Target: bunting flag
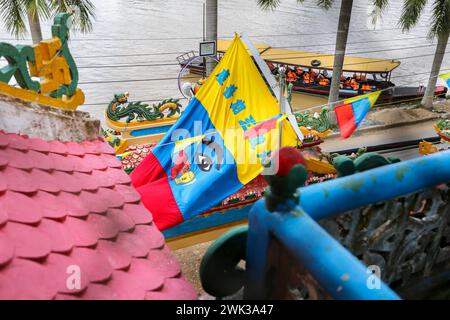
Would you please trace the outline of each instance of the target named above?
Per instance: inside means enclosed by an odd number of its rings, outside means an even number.
[[[240,38],[236,35],[235,39],[212,73],[189,103],[179,119],[137,168],[131,174],[132,183],[140,194],[144,205],[152,214],[157,227],[161,230],[167,229],[209,209],[237,191],[261,173],[263,168],[261,164],[269,157],[272,151],[280,148],[280,139],[283,146],[296,146],[297,137],[289,121],[281,121],[286,117],[280,114],[280,109],[277,101],[273,96]]]
[[[440,74],[439,77],[445,81],[449,89],[450,89],[450,72],[446,72],[448,73]]]
[[[370,109],[375,103],[379,96],[381,91],[375,92],[358,96],[345,100],[343,104],[339,105],[335,108],[335,112],[339,128],[340,128],[341,138],[345,139],[351,136],[351,135],[355,130],[364,118]]]

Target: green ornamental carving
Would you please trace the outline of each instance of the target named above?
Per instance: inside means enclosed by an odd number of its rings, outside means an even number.
[[[312,115],[307,111],[296,113],[295,114],[297,121],[298,125],[313,129],[319,132],[324,132],[332,128],[328,117],[329,109],[325,106],[320,113],[316,113]]]
[[[450,131],[450,119],[440,119],[436,124],[437,127],[442,131]]]
[[[138,121],[152,121],[166,117],[170,117],[181,113],[181,104],[179,103],[179,99],[166,99],[159,103],[160,104],[150,106],[140,101],[127,103],[128,101],[129,94],[127,93],[115,94],[113,99],[108,106],[106,113],[108,118],[115,121],[118,121],[123,118],[126,118],[126,124],[136,119]],[[166,115],[163,113],[165,110],[170,110]]]
[[[71,96],[76,92],[77,87],[79,78],[78,71],[76,64],[70,52],[68,44],[69,34],[69,30],[71,23],[71,14],[65,13],[59,13],[54,17],[54,22],[52,26],[52,36],[60,39],[61,43],[61,47],[59,51],[59,55],[63,56],[69,66],[72,82],[68,85],[62,85],[55,91],[49,95],[55,98],[60,98],[64,95]]]
[[[377,153],[373,152],[366,152],[366,148],[360,148],[357,153],[351,156],[342,155],[336,154],[331,155],[332,159],[332,165],[336,168],[339,177],[346,176],[359,172],[361,172],[382,166],[398,162],[401,160],[394,157],[385,157]]]
[[[41,88],[39,81],[33,81],[30,75],[27,64],[28,62],[35,63],[35,53],[33,47],[28,45],[12,45],[4,42],[0,42],[0,56],[5,58],[8,64],[0,69],[0,82],[8,84],[13,76],[22,89],[27,89],[39,92]],[[52,27],[52,36],[60,39],[61,43],[61,47],[57,54],[64,57],[69,67],[72,79],[70,85],[62,85],[56,90],[50,93],[50,96],[54,98],[60,98],[64,95],[71,96],[76,92],[78,83],[78,72],[77,67],[69,49],[68,44],[70,20],[70,14],[66,13],[58,13],[54,19],[54,23]]]

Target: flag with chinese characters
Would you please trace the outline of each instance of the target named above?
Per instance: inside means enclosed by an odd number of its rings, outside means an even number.
[[[372,93],[371,93],[354,97],[349,99],[344,100],[343,104],[339,105],[335,108],[335,112],[341,136],[344,139],[348,138],[353,133],[364,118],[370,109],[375,103],[379,96],[381,92],[377,91]]]
[[[155,222],[160,230],[167,229],[209,209],[218,204],[224,199],[237,191],[261,173],[263,162],[281,145],[296,146],[297,138],[290,124],[280,112],[278,102],[272,95],[240,38],[236,36],[229,48],[218,64],[213,72],[190,102],[178,120],[144,160],[131,174],[132,183],[141,195],[143,203],[152,214]]]

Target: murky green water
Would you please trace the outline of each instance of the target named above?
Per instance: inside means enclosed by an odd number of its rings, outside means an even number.
[[[94,32],[88,35],[74,35],[70,45],[80,70],[80,86],[86,93],[86,105],[80,109],[89,111],[95,116],[101,118],[104,109],[114,93],[129,91],[131,100],[149,100],[180,96],[176,80],[144,81],[128,81],[133,80],[168,78],[176,78],[179,71],[175,58],[180,53],[197,48],[202,35],[202,1],[166,0],[94,0],[97,10],[97,19],[94,25]],[[296,0],[283,0],[280,8],[272,12],[263,12],[256,6],[256,0],[219,0],[219,37],[230,37],[235,32],[247,32],[254,41],[264,42],[273,46],[294,47],[300,50],[310,50],[326,52],[333,52],[339,7],[335,6],[327,12],[316,8],[312,0],[306,1],[304,5],[297,5]],[[358,53],[362,56],[401,59],[403,64],[393,73],[395,83],[415,85],[426,82],[427,73],[430,69],[435,45],[425,38],[430,17],[429,11],[424,15],[418,27],[408,34],[404,34],[398,29],[397,22],[401,9],[401,1],[392,1],[391,5],[378,29],[369,28],[369,0],[355,0],[354,5],[349,40],[348,53]],[[166,64],[158,66],[116,67],[121,64]],[[444,60],[443,69],[450,69],[450,59],[448,55]],[[0,34],[1,41],[10,37],[2,27]],[[43,28],[46,38],[50,35],[49,22]],[[409,57],[427,55],[422,57],[411,58]],[[26,39],[21,43],[30,43]],[[124,81],[110,83],[107,81]]]

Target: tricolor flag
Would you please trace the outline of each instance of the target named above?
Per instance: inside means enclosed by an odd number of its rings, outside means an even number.
[[[280,147],[279,124],[282,129],[281,145],[286,146],[296,146],[297,137],[288,121],[284,121],[277,101],[272,95],[240,38],[237,35],[211,75],[201,87],[177,121],[153,150],[131,174],[132,183],[141,195],[143,203],[152,214],[157,227],[161,230],[167,229],[209,209],[240,189],[261,173],[263,168],[262,164],[271,153]]]
[[[381,91],[375,92],[358,96],[345,100],[343,104],[340,105],[335,108],[335,112],[339,128],[340,128],[341,137],[344,139],[348,138],[355,130],[364,118],[370,109],[375,103],[379,96]]]
[[[448,73],[440,74],[439,77],[445,81],[446,81],[446,83],[449,89],[450,87],[450,72],[446,72]]]

